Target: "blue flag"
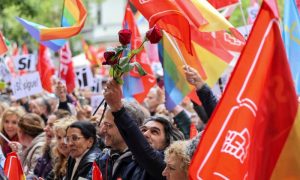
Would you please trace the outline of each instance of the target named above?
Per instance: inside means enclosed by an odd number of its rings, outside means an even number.
[[[284,20],[283,24],[284,26],[283,35],[284,43],[292,74],[296,89],[297,94],[300,95],[300,18],[296,4],[295,0],[288,0],[284,2]]]

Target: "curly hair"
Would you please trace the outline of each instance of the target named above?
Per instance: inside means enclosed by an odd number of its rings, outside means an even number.
[[[62,153],[59,152],[58,148],[58,144],[57,142],[53,142],[54,146],[52,149],[53,161],[53,165],[54,179],[60,179],[66,175],[67,159],[69,157],[65,157]],[[53,128],[55,133],[56,133],[61,130],[66,131],[67,127],[69,127],[72,123],[76,121],[76,118],[72,116],[68,116],[57,120],[54,122],[54,126]]]
[[[177,141],[173,143],[165,150],[165,163],[170,157],[170,155],[174,155],[177,159],[178,161],[176,162],[180,163],[180,167],[181,169],[186,175],[187,177],[188,171],[188,166],[189,168],[191,158],[190,157],[186,152],[189,141]]]

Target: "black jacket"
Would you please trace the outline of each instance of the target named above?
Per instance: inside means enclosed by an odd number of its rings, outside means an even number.
[[[114,118],[115,123],[118,128],[120,133],[125,141],[129,149],[132,153],[134,157],[135,161],[134,161],[127,167],[127,171],[123,173],[125,173],[126,179],[149,180],[155,180],[166,179],[162,176],[162,172],[166,165],[164,161],[164,156],[163,152],[155,150],[150,146],[146,139],[143,135],[133,119],[128,115],[124,107],[118,112],[113,112]]]
[[[96,162],[97,164],[100,168],[102,175],[103,180],[117,180],[119,177],[123,180],[127,179],[131,179],[126,175],[125,176],[129,164],[133,162],[132,153],[128,150],[122,153],[116,152],[106,149],[104,153],[103,153],[98,157],[96,158]],[[92,171],[89,173],[92,174]]]
[[[91,171],[93,163],[97,156],[101,153],[100,149],[94,146],[84,155],[80,162],[74,175],[72,180],[76,180],[80,177],[88,179],[92,179],[93,178],[88,175],[90,175],[89,172]],[[67,167],[66,180],[71,180],[72,172],[73,168],[75,164],[75,159],[69,157],[67,164]]]
[[[205,84],[201,89],[197,90],[197,94],[202,103],[202,105],[204,108],[208,118],[210,118],[210,117],[216,106],[218,101],[217,102],[217,98],[214,95],[211,89]]]

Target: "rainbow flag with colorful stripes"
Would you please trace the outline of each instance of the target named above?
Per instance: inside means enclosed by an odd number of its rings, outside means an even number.
[[[165,94],[166,100],[165,105],[168,110],[172,110],[193,90],[193,86],[190,85],[185,78],[185,75],[182,67],[185,65],[184,61],[180,55],[180,53],[174,41],[171,36],[166,33],[164,33],[163,38],[161,42],[158,47],[160,60],[162,64],[164,71],[164,80]]]
[[[65,0],[62,21],[62,27],[57,27],[49,28],[45,26],[32,22],[26,20],[18,17],[16,19],[25,27],[32,37],[42,44],[48,47],[54,51],[58,51],[66,42],[65,38],[66,39],[76,35],[80,32],[84,25],[87,16],[87,12],[81,0]]]

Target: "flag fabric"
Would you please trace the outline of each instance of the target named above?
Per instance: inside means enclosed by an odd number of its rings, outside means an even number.
[[[187,15],[188,19],[192,22],[196,22],[190,20],[193,19],[193,16],[190,16],[190,8],[196,15],[196,10],[200,15],[201,13],[200,19],[205,19],[201,21],[203,21],[207,23],[203,23],[193,24],[196,28],[203,32],[209,32],[214,31],[225,30],[233,27],[230,22],[226,20],[224,16],[223,16],[210,4],[205,0],[193,0],[189,1],[183,0],[177,0],[175,1],[179,7],[182,7],[186,5],[184,4],[190,4],[189,9],[182,9],[185,15]]]
[[[42,44],[48,47],[54,51],[58,51],[66,42],[65,38],[66,39],[76,35],[80,32],[84,25],[87,14],[86,10],[81,0],[65,0],[62,21],[62,27],[49,28],[39,24],[32,22],[26,20],[18,17],[16,18],[27,30],[33,38]]]
[[[284,4],[284,17],[283,26],[284,24],[283,36],[285,47],[287,54],[292,74],[296,89],[298,95],[300,95],[300,61],[298,57],[300,56],[300,18],[296,5],[295,0],[289,0],[291,1],[286,1]]]
[[[60,78],[66,83],[67,91],[68,93],[72,93],[75,88],[76,85],[75,80],[75,74],[72,59],[72,54],[69,45],[69,43],[67,43],[61,48],[60,53],[60,68],[59,72],[60,74]]]
[[[138,102],[142,103],[145,98],[150,90],[156,83],[156,79],[151,68],[149,59],[145,49],[142,50],[142,51],[133,58],[132,57],[131,62],[138,62],[145,71],[147,74],[144,76],[140,76],[136,69],[135,69],[128,74],[129,75],[124,76],[123,93],[124,97],[126,98],[130,98],[134,97]],[[131,50],[139,48],[142,43],[142,38],[138,29],[133,13],[130,8],[129,4],[127,4],[125,12],[125,14],[123,22],[123,28],[126,29],[130,29],[132,33],[130,45]]]
[[[22,168],[21,163],[16,152],[12,152],[8,154],[7,155],[4,166],[4,172],[8,179],[13,180],[26,180],[26,177],[24,173]]]
[[[197,137],[198,131],[195,124],[193,123],[191,123],[190,126],[190,139],[194,138],[196,135]]]
[[[22,46],[22,54],[25,55],[29,54],[29,52],[26,44],[24,43]]]
[[[213,7],[207,2],[202,0],[198,1],[193,1],[175,0],[176,4],[180,9],[190,22],[191,28],[192,49],[196,53],[192,53],[196,61],[200,62],[200,66],[193,67],[198,70],[202,69],[204,70],[199,71],[202,77],[210,87],[213,87],[228,66],[230,62],[234,59],[233,55],[228,52],[230,51],[229,47],[236,46],[240,47],[239,51],[244,45],[244,41],[236,38],[241,36],[239,35],[230,23]],[[209,32],[200,32],[202,31],[217,31],[216,34],[226,34],[226,39],[221,39],[220,36],[215,36]],[[234,36],[232,36],[224,30],[230,30]],[[199,21],[198,24],[194,19],[193,21],[194,17],[197,17]],[[227,46],[228,44],[232,44],[232,46]],[[181,51],[184,49],[179,47]],[[200,13],[201,17],[198,17]],[[205,20],[200,20],[203,18]]]
[[[171,38],[167,33],[164,33],[162,40],[162,41],[159,45],[159,52],[160,60],[162,64],[164,72],[164,78],[163,76],[164,81],[165,95],[165,105],[168,110],[173,110],[176,106],[177,105],[182,102],[182,100],[195,88],[189,84],[186,80],[184,72],[182,67],[185,65],[179,52],[178,49]]]
[[[296,3],[297,7],[299,13],[300,11],[300,0],[296,0]]]
[[[249,38],[245,46],[225,91],[208,124],[195,153],[192,159],[189,171],[190,179],[270,179],[273,170],[291,129],[294,124],[298,107],[297,96],[294,88],[286,54],[280,32],[279,22],[273,7],[263,1],[262,6]]]
[[[8,50],[6,43],[6,42],[2,33],[0,31],[0,55],[1,55],[7,52]]]
[[[102,174],[98,166],[94,160],[92,170],[92,180],[102,180]]]
[[[48,48],[40,44],[39,49],[38,56],[37,71],[39,72],[42,85],[43,89],[44,89],[49,92],[52,92],[52,76],[54,73],[54,68],[50,65],[52,64],[50,58],[50,53],[48,50]]]
[[[156,24],[162,29],[164,30],[176,38],[184,42],[186,48],[191,54],[191,37],[190,26],[188,21],[185,16],[180,11],[177,6],[170,1],[152,0],[130,0],[133,4],[143,15],[149,22],[150,27],[152,27]]]
[[[221,0],[223,1],[217,0],[207,0],[213,7],[217,9],[221,9],[227,6],[232,5],[240,2],[238,1],[240,0]]]
[[[212,36],[212,34],[207,32],[201,32],[197,30],[193,29],[192,30],[192,37],[193,39],[192,44],[195,49],[195,54],[203,67],[207,77],[204,81],[211,87],[213,87],[226,69],[231,61],[232,61],[234,57],[223,47],[219,40]],[[196,69],[198,68],[193,67]]]
[[[83,48],[86,58],[91,64],[92,65],[96,65],[100,67],[102,66],[102,63],[101,58],[98,57],[98,53],[96,49],[92,46],[87,44],[87,43],[83,38],[82,40],[82,44]],[[101,49],[102,50],[100,47],[99,50]]]

